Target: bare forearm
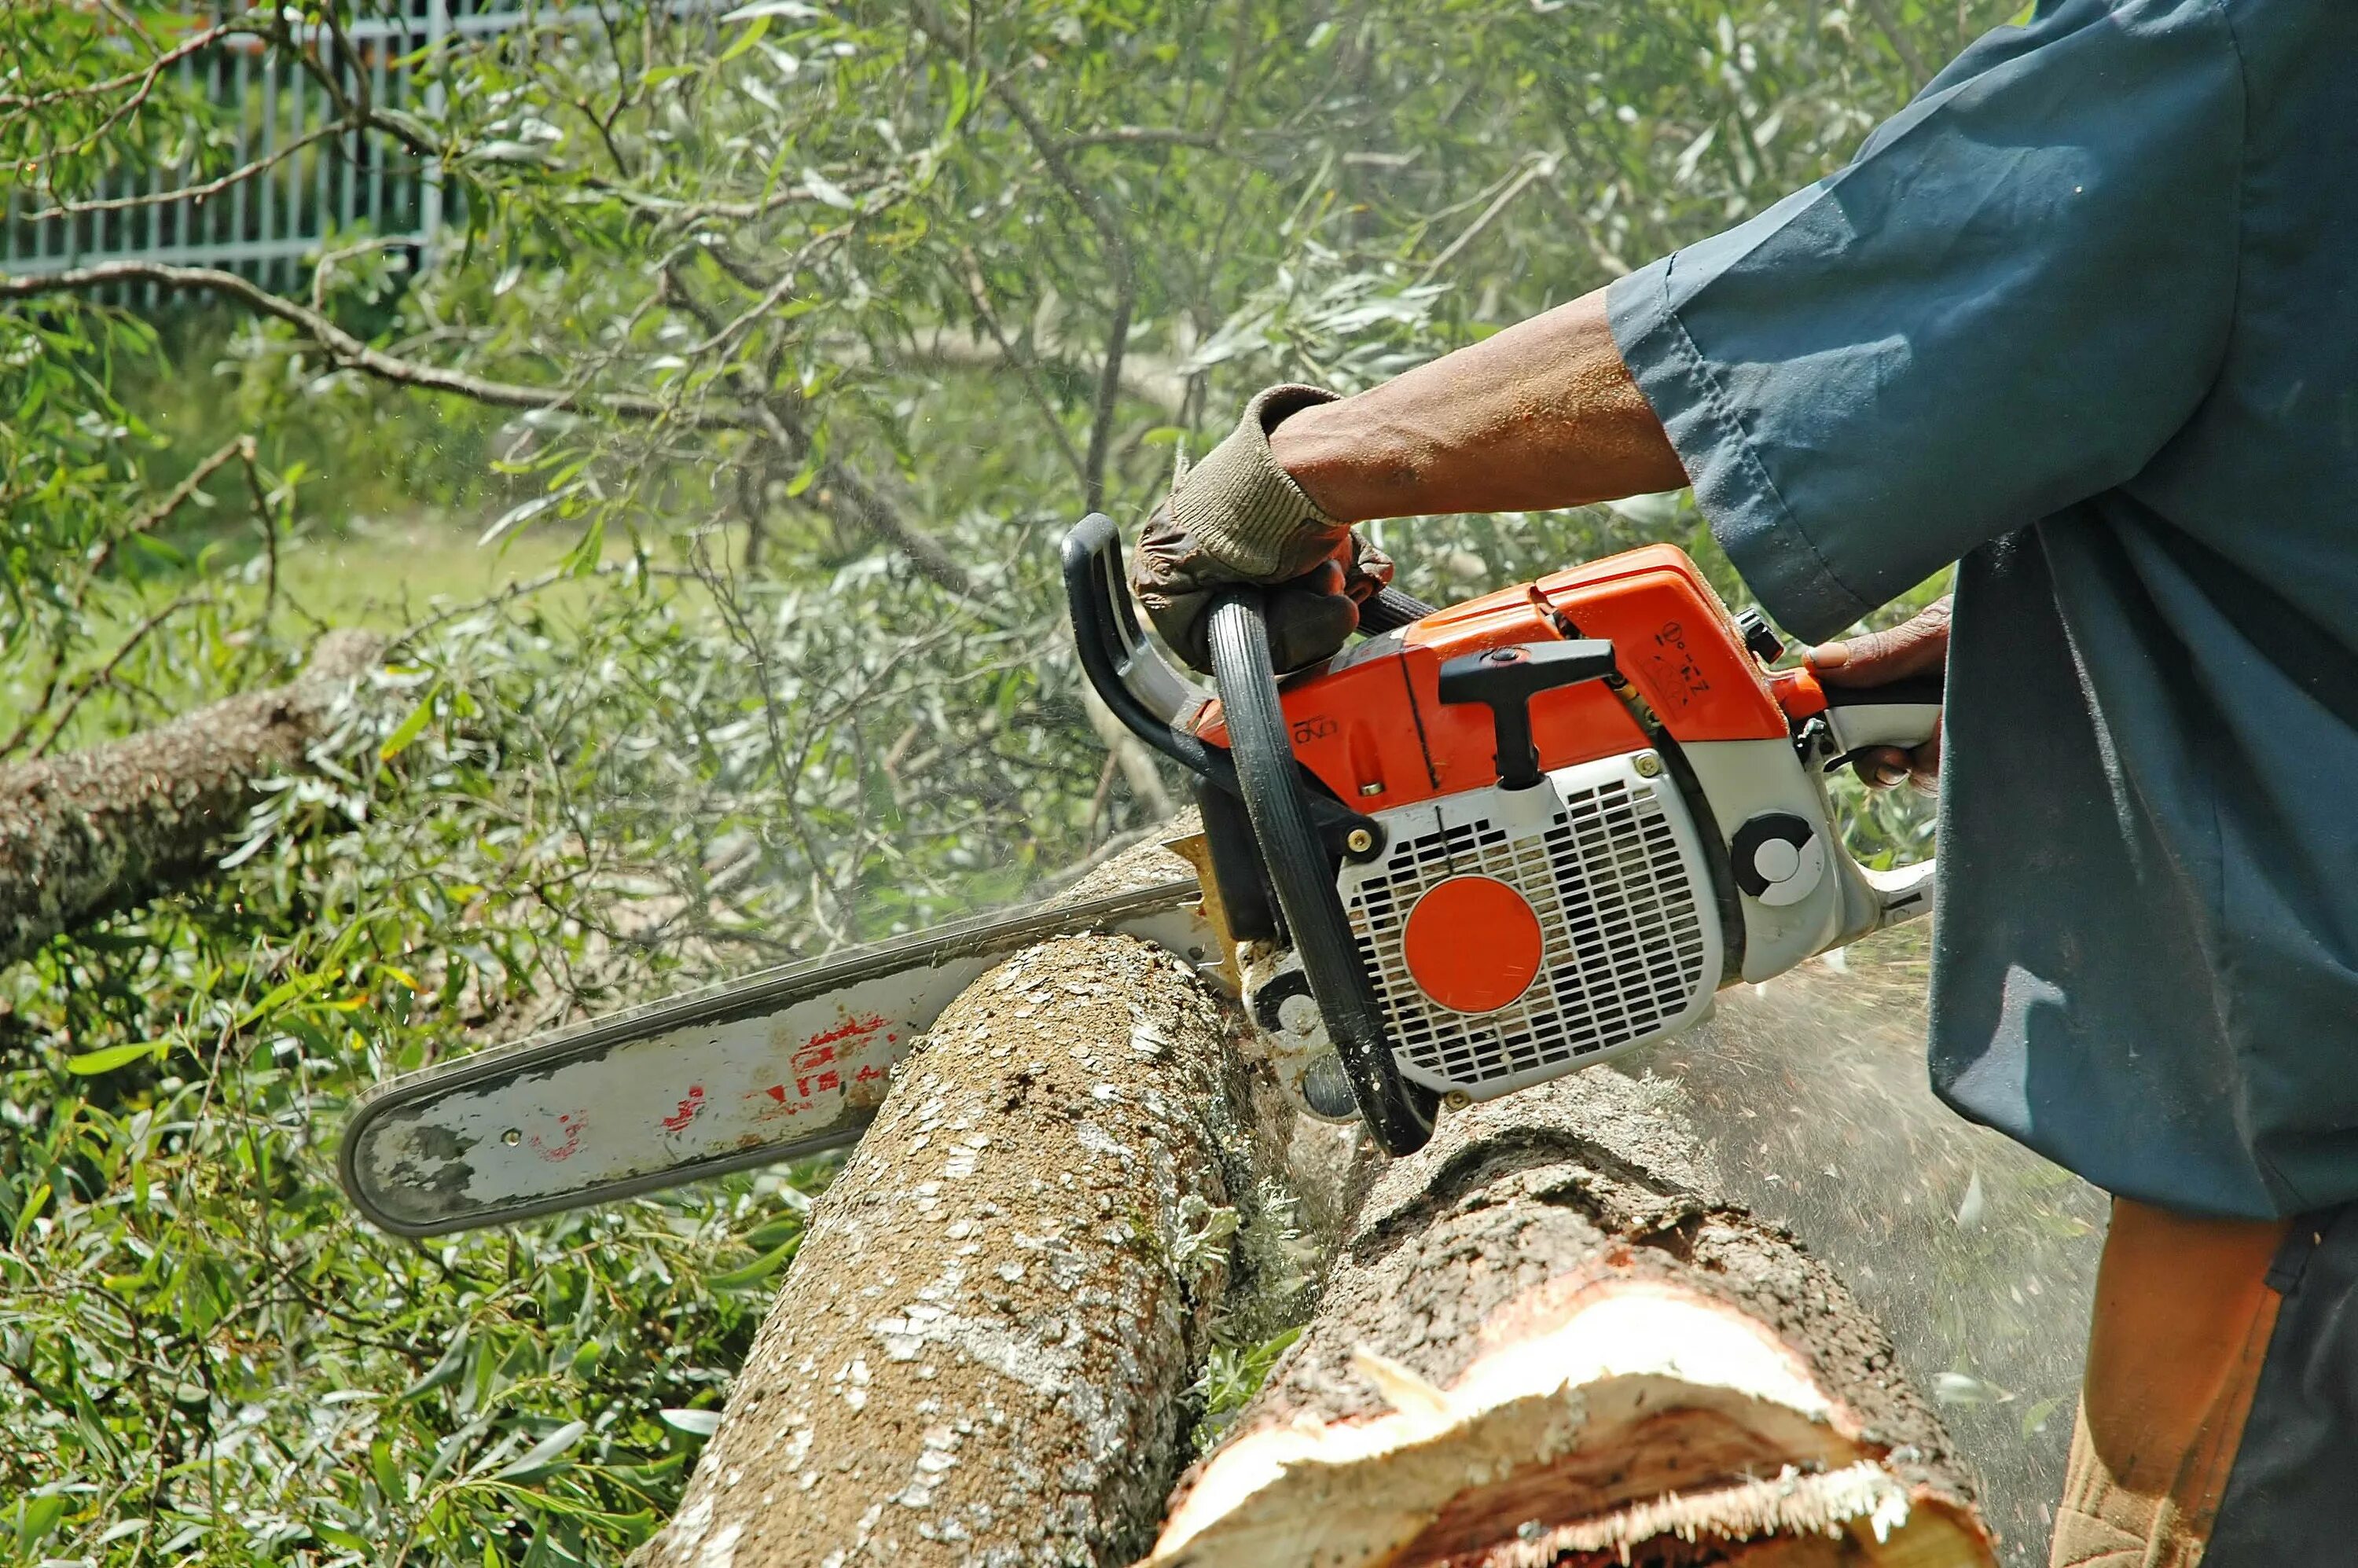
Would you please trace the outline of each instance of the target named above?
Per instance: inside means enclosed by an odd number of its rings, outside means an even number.
[[[1611,336],[1602,289],[1403,374],[1366,393],[1293,414],[1271,433],[1271,454],[1330,516],[1347,521],[1457,512],[1543,510],[1683,487],[1688,478],[1650,405],[1633,382]]]

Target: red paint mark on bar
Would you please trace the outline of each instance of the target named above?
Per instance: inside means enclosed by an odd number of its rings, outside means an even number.
[[[885,1020],[880,1015],[871,1015],[864,1018],[850,1018],[836,1028],[811,1036],[806,1043],[806,1049],[827,1045],[853,1037],[868,1034],[883,1026]]]
[[[661,1119],[661,1125],[668,1130],[676,1132],[682,1130],[691,1122],[701,1107],[705,1093],[703,1086],[697,1084],[690,1086],[687,1097],[679,1101],[675,1112]]]
[[[533,1148],[544,1160],[555,1162],[566,1160],[579,1151],[585,1112],[560,1113],[557,1119],[558,1129],[564,1134],[562,1141],[555,1144],[546,1143],[535,1133],[530,1140]]]

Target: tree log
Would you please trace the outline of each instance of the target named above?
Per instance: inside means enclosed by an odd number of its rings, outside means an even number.
[[[1130,1562],[1147,1545],[1184,1454],[1187,1395],[1224,1300],[1252,1288],[1252,1261],[1276,1215],[1258,1206],[1275,1146],[1248,1135],[1244,1070],[1228,1038],[1235,1019],[1177,958],[1125,936],[1077,936],[1039,945],[983,977],[954,1003],[900,1067],[876,1119],[823,1200],[674,1519],[641,1555],[664,1568],[850,1568],[850,1564],[1096,1564]],[[1105,891],[1106,873],[1172,875],[1178,862],[1154,849],[1121,857],[1076,892]]]
[[[1891,1336],[1900,1368],[1932,1396],[1957,1449],[1970,1458],[1981,1516],[2001,1537],[2001,1559],[2012,1568],[2044,1568],[2084,1359],[2090,1307],[2108,1210],[2104,1195],[1996,1131],[1968,1122],[1934,1098],[1925,1071],[1927,941],[1922,928],[1898,928],[1854,947],[1833,963],[1812,962],[1766,985],[1723,992],[1714,1021],[1635,1057],[1635,1066],[1677,1081],[1728,1197],[1796,1234]]]
[[[1786,1235],[1723,1200],[1708,1158],[1685,1129],[1679,1088],[1604,1069],[1578,1075],[1446,1118],[1432,1146],[1381,1173],[1344,1248],[1317,1314],[1219,1450],[1192,1475],[1149,1562],[1155,1568],[1306,1563],[1398,1568],[1589,1568],[1593,1565],[1988,1564],[1994,1558],[1962,1473],[1933,1415],[1895,1369],[1889,1343],[1832,1276]]]
[[[338,696],[377,660],[383,641],[369,633],[343,630],[321,638],[301,676],[285,686],[228,698],[137,736],[53,758],[0,767],[0,963],[14,962],[55,936],[168,889],[205,871],[226,836],[243,822],[255,784],[300,762],[307,747],[319,738]]]

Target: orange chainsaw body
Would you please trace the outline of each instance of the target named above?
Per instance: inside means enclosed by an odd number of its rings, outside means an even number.
[[[1489,785],[1497,778],[1492,718],[1480,705],[1441,703],[1438,676],[1444,662],[1496,647],[1582,637],[1610,640],[1620,659],[1620,672],[1677,742],[1780,740],[1789,734],[1789,714],[1715,592],[1683,552],[1670,545],[1642,547],[1458,604],[1390,635],[1369,639],[1324,666],[1293,676],[1281,688],[1295,754],[1340,798],[1364,810],[1388,808]],[[1532,736],[1542,769],[1552,770],[1643,749],[1650,743],[1620,695],[1592,681],[1543,693],[1529,703]],[[1206,741],[1227,744],[1217,703],[1208,706],[1196,729]]]

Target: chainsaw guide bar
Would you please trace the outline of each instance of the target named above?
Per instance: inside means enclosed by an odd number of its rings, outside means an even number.
[[[338,1156],[345,1189],[369,1222],[394,1234],[420,1237],[533,1217],[854,1143],[882,1104],[892,1067],[961,990],[1010,953],[1053,936],[1103,931],[1143,938],[1217,975],[1227,953],[1200,905],[1196,881],[1184,878],[1093,900],[1019,909],[785,966],[391,1079],[359,1098]]]
[[[1137,622],[1113,522],[1094,513],[1065,535],[1060,553],[1077,663],[1114,720],[1193,778],[1202,831],[1169,845],[1198,875],[1090,902],[1027,907],[775,970],[399,1078],[359,1100],[340,1156],[345,1186],[372,1223],[418,1237],[568,1209],[855,1142],[882,1103],[894,1067],[957,994],[998,959],[1044,937],[1084,931],[1122,932],[1169,950],[1244,1002],[1280,1083],[1309,1116],[1357,1121],[1388,1156],[1423,1147],[1443,1106],[1467,1106],[1595,1065],[1695,1025],[1725,985],[1762,981],[1931,905],[1936,862],[1876,871],[1848,852],[1823,775],[1866,747],[1919,745],[1938,732],[1943,688],[1937,679],[1857,689],[1823,687],[1808,669],[1770,669],[1781,648],[1764,622],[1735,617],[1683,551],[1647,546],[1437,610],[1388,588],[1358,610],[1360,644],[1280,679],[1258,588],[1224,588],[1210,611],[1211,693],[1168,663]]]

